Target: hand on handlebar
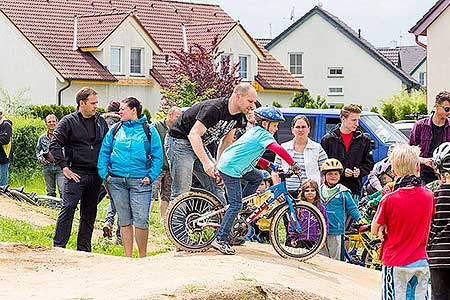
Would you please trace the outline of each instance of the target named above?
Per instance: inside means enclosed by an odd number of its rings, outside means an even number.
[[[290,165],[290,170],[296,175],[300,174],[300,166],[296,161],[291,167]]]

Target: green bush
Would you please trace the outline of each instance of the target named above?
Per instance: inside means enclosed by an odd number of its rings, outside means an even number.
[[[281,108],[282,107],[281,103],[277,101],[273,101],[272,104],[273,107]]]
[[[50,105],[35,105],[31,107],[31,115],[37,118],[45,119],[46,116],[50,114],[54,114],[59,120],[64,116],[76,111],[76,108],[73,106],[69,106],[57,105],[54,104]]]
[[[319,95],[316,96],[316,99],[313,98],[309,92],[310,91],[303,91],[305,92],[300,92],[295,94],[293,99],[290,105],[290,107],[301,107],[305,108],[322,109],[327,109],[328,105],[326,101],[326,98],[322,97]]]
[[[414,90],[410,92],[404,90],[399,93],[394,95],[390,98],[382,100],[381,110],[380,108],[381,113],[385,118],[391,122],[406,119],[410,119],[414,118],[413,116],[419,115],[423,115],[427,114],[426,93],[423,89],[418,91]]]
[[[35,153],[36,144],[39,137],[46,129],[44,122],[41,119],[28,117],[14,116],[11,118],[13,125],[12,145],[14,153],[14,157],[10,169],[11,173],[30,174],[38,167],[38,164]]]

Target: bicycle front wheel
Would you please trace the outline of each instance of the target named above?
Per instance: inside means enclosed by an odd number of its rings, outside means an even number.
[[[280,256],[287,258],[293,258],[302,261],[308,260],[317,254],[323,247],[326,237],[326,222],[320,210],[315,206],[309,203],[302,201],[294,203],[295,213],[300,224],[301,228],[301,232],[295,232],[294,227],[290,223],[290,217],[291,211],[287,204],[280,209],[275,215],[272,220],[270,230],[270,239],[273,247]]]
[[[169,207],[165,221],[166,234],[173,244],[179,249],[190,252],[199,252],[207,250],[217,234],[218,229],[222,220],[223,213],[216,212],[223,207],[218,200],[214,197],[205,193],[197,192],[187,192],[177,197]]]
[[[8,191],[14,198],[20,201],[23,201],[33,205],[38,205],[34,199],[23,193],[15,190],[14,189],[12,189]]]
[[[374,239],[369,243],[368,248],[369,249],[364,249],[362,253],[361,258],[367,268],[378,270],[382,270],[382,265],[380,260],[378,259],[379,255],[379,251],[381,244],[381,240],[379,239]]]

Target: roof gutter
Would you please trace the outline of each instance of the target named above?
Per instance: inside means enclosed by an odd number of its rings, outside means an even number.
[[[58,91],[58,105],[62,105],[62,92],[69,88],[71,86],[72,80],[70,79],[68,79],[68,85],[64,87]]]
[[[419,41],[419,35],[415,35],[415,40],[416,44],[417,44],[426,50],[427,49],[427,45]]]

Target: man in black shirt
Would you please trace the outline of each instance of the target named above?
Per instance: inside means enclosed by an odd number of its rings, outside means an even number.
[[[108,130],[107,124],[97,111],[98,99],[97,92],[90,88],[83,88],[76,94],[77,111],[62,118],[55,130],[50,146],[50,151],[54,157],[57,164],[62,168],[64,176],[63,203],[57,222],[53,242],[55,247],[65,247],[70,237],[75,210],[80,201],[80,219],[77,242],[77,250],[90,252],[92,234],[97,211],[97,199],[102,181],[98,174],[97,165],[98,156],[102,141]]]
[[[215,194],[224,205],[226,202],[222,191],[215,182],[216,165],[213,158],[205,148],[212,143],[220,141],[216,156],[217,160],[224,150],[233,142],[236,129],[246,127],[246,121],[245,114],[254,109],[256,101],[256,90],[249,83],[242,83],[236,86],[231,97],[208,100],[196,104],[184,112],[170,127],[166,141],[166,153],[169,161],[172,180],[171,200],[175,199],[178,195],[190,191],[193,173],[205,188]]]

